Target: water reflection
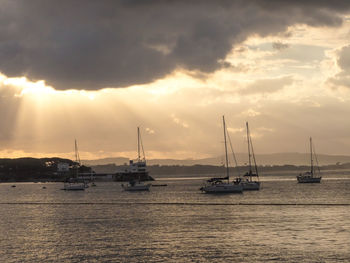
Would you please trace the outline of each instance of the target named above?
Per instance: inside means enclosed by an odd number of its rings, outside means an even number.
[[[261,191],[245,193],[241,195],[208,195],[198,192],[198,180],[179,180],[167,179],[167,187],[153,188],[150,192],[136,193],[129,193],[122,191],[119,183],[99,183],[98,187],[90,188],[83,192],[67,192],[59,190],[59,184],[49,183],[44,190],[41,184],[16,184],[17,188],[11,188],[10,185],[0,184],[0,247],[0,258],[5,262],[192,262],[271,262],[330,262],[350,260],[350,247],[349,242],[350,222],[348,215],[350,200],[350,180],[329,180],[316,185],[299,185],[295,182],[277,180],[264,182]],[[237,205],[246,203],[262,205]]]

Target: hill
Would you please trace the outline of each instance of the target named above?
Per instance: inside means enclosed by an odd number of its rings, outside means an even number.
[[[256,154],[256,160],[258,165],[308,165],[310,161],[309,153],[274,153],[272,154]],[[182,165],[186,166],[199,165],[222,165],[224,160],[222,156],[217,157],[201,159],[148,159],[147,161],[148,165]],[[317,156],[320,165],[328,165],[346,163],[350,163],[350,156],[344,155],[333,155],[321,154]],[[107,158],[94,160],[83,160],[82,162],[86,165],[93,165],[91,166],[109,164],[122,165],[129,162],[129,159],[124,157]],[[247,163],[247,153],[237,153],[236,156],[239,165],[243,165]],[[231,161],[233,156],[230,156]]]

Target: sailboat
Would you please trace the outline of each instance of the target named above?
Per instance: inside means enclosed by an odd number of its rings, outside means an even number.
[[[75,139],[75,160],[76,160],[73,166],[74,172],[75,172],[74,176],[69,178],[64,182],[64,186],[63,190],[74,191],[79,190],[81,191],[88,187],[86,183],[83,179],[79,179],[78,177],[79,167],[81,166],[79,153],[78,151],[77,142]]]
[[[128,168],[126,171],[122,172],[122,175],[130,177],[131,179],[128,184],[124,185],[125,184],[122,184],[122,188],[126,191],[148,191],[151,185],[152,184],[144,184],[141,180],[141,175],[145,178],[149,177],[148,176],[148,172],[146,168],[146,160],[144,151],[139,127],[137,127],[138,147],[138,157],[136,163],[132,160],[130,160],[129,170]],[[141,159],[141,155],[140,151],[142,147],[142,150],[143,156]],[[137,180],[134,179],[137,178]]]
[[[251,138],[248,123],[247,121],[246,123],[247,136],[248,150],[249,168],[248,172],[244,174],[244,179],[241,183],[243,187],[243,190],[259,190],[260,188],[260,184],[257,166],[255,157]],[[252,158],[254,162],[254,172],[252,169]]]
[[[215,177],[210,179],[206,181],[206,183],[202,188],[201,186],[200,190],[206,193],[242,193],[243,189],[242,184],[241,186],[240,181],[238,177],[234,182],[230,182],[229,170],[228,159],[227,149],[226,134],[226,127],[224,115],[223,117],[224,141],[224,142],[225,146],[226,168],[226,176],[224,177]]]
[[[317,169],[318,175],[316,175],[316,171],[313,162],[313,156],[315,156],[316,161],[318,164],[317,157],[312,143],[312,139],[310,136],[310,172],[306,172],[297,176],[297,179],[298,183],[320,183],[321,181],[320,171],[318,166],[317,164]]]

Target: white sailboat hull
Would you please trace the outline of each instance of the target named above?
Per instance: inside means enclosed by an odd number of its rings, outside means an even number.
[[[241,182],[241,183],[244,191],[255,190],[260,190],[260,182],[256,181],[245,181]]]
[[[126,191],[149,191],[151,184],[136,183],[133,185],[129,184],[125,185],[122,184],[122,188]]]
[[[223,183],[220,184],[210,185],[202,187],[201,190],[205,192],[206,193],[241,193],[243,192],[243,188],[241,184]]]

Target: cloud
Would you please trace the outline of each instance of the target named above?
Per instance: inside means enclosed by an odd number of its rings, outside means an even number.
[[[187,123],[181,120],[177,117],[176,118],[175,114],[172,114],[171,117],[174,123],[175,123],[183,127],[184,128],[188,128],[189,126]]]
[[[74,1],[18,0],[0,0],[1,25],[0,30],[0,71],[9,77],[18,76],[26,76],[32,80],[43,80],[57,89],[98,89],[106,87],[125,87],[137,84],[148,83],[164,77],[179,68],[205,73],[210,73],[227,66],[224,59],[236,44],[241,43],[252,35],[266,36],[285,32],[288,27],[295,24],[306,24],[312,26],[339,26],[342,22],[341,15],[349,10],[350,2],[346,1],[329,2],[325,1],[248,1],[162,1],[158,0],[148,1],[110,1],[78,0]]]
[[[329,83],[334,87],[341,87],[350,88],[350,45],[344,47],[337,53],[338,59],[337,58],[337,63],[340,69],[340,72],[338,73],[333,77],[328,80],[328,84]]]
[[[151,134],[155,134],[155,131],[154,130],[150,128],[147,128],[145,129],[146,133]]]
[[[243,116],[251,117],[255,117],[261,115],[261,113],[252,109],[249,109],[241,113]]]
[[[142,133],[146,156],[153,156],[157,158],[199,158],[203,156],[216,156],[222,154],[222,120],[221,115],[225,114],[233,146],[237,152],[246,151],[245,121],[249,121],[250,129],[254,137],[253,142],[256,153],[266,153],[286,151],[307,151],[307,137],[314,136],[319,153],[349,154],[350,144],[349,132],[350,124],[347,119],[350,113],[349,100],[341,101],[333,96],[327,97],[321,92],[309,92],[302,86],[298,92],[304,96],[296,101],[290,95],[277,100],[268,96],[262,96],[256,101],[251,101],[249,96],[244,96],[240,104],[224,100],[227,94],[217,101],[204,107],[198,103],[203,99],[202,88],[186,89],[173,93],[163,94],[159,103],[154,103],[149,94],[149,87],[134,87],[127,89],[112,89],[103,91],[92,101],[77,90],[71,93],[67,91],[50,94],[43,101],[40,93],[37,101],[32,96],[36,94],[25,93],[19,98],[22,90],[5,80],[0,94],[7,97],[0,101],[0,107],[5,103],[12,112],[2,109],[3,124],[0,128],[2,135],[0,154],[4,157],[28,156],[59,156],[73,158],[74,138],[78,139],[82,159],[117,156],[125,153],[127,157],[134,158],[136,154],[136,127],[141,123],[144,128],[149,127],[156,132],[153,136],[146,132]],[[23,112],[20,119],[15,116]],[[187,129],[180,123],[188,124]],[[40,103],[44,104],[36,111]],[[16,130],[20,133],[16,137]]]
[[[245,132],[245,129],[243,128],[231,128],[229,127],[227,128],[228,132],[233,133],[241,133]]]
[[[287,44],[280,42],[276,42],[272,43],[272,45],[273,49],[280,50],[287,49],[289,46],[289,44]]]
[[[283,89],[286,86],[293,84],[295,80],[290,76],[285,76],[285,77],[270,79],[263,79],[257,80],[253,83],[249,85],[245,88],[240,90],[239,93],[243,95],[258,94],[263,94],[274,93],[278,91]]]

